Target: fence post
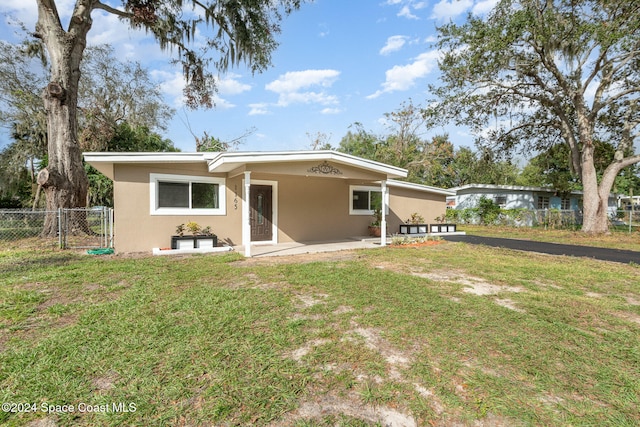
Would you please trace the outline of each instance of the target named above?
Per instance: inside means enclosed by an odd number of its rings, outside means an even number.
[[[109,208],[109,248],[113,248],[114,246],[114,210],[113,208]]]
[[[629,189],[630,201],[629,221],[629,232],[631,235],[632,231],[632,224],[634,208],[633,197],[633,189],[631,188]]]
[[[63,245],[62,228],[62,208],[58,208],[58,245],[60,249],[64,249]]]
[[[102,206],[100,214],[101,232],[101,246],[105,248],[107,247],[107,229],[106,224],[107,226],[106,217],[106,207]]]

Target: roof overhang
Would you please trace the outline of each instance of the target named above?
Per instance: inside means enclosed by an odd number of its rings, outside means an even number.
[[[527,186],[505,185],[478,184],[468,184],[452,188],[448,189],[456,194],[462,192],[467,192],[467,193],[476,191],[481,192],[483,191],[488,192],[494,191],[511,192],[528,192],[551,193],[557,193],[559,190],[549,187],[537,187]],[[573,190],[568,193],[578,195],[583,194],[582,191]]]
[[[419,184],[409,182],[393,180],[389,180],[386,184],[390,187],[402,188],[417,191],[448,196],[454,196],[456,193],[453,191],[441,188]]]
[[[235,152],[205,153],[210,173],[227,173],[242,169],[251,170],[251,165],[264,164],[273,164],[311,162],[330,162],[345,165],[375,173],[386,175],[387,179],[396,178],[403,178],[407,176],[408,170],[378,162],[331,150],[320,150],[316,151],[290,151],[268,152]]]
[[[397,167],[351,155],[330,150],[313,151],[241,152],[207,152],[185,153],[180,152],[162,153],[136,152],[88,152],[83,154],[85,161],[110,178],[114,179],[114,164],[125,164],[200,163],[205,162],[210,173],[228,173],[241,170],[251,170],[251,165],[260,165],[313,162],[330,162],[348,166],[387,177],[386,179],[407,177],[407,170]]]
[[[150,153],[148,152],[88,152],[83,154],[85,161],[102,173],[111,179],[114,179],[114,164],[138,164],[161,163],[200,163],[205,161],[204,154],[215,154],[213,153],[205,153],[159,152]]]

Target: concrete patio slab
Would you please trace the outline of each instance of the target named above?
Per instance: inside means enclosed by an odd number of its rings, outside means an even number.
[[[317,241],[280,243],[275,245],[252,245],[251,250],[252,257],[286,256],[312,253],[329,252],[347,250],[370,248],[380,248],[380,238],[360,237],[354,237],[350,239],[335,241]],[[244,253],[244,246],[238,246],[233,248],[240,253]]]
[[[252,257],[257,257],[280,256],[304,254],[368,248],[380,248],[380,238],[367,236],[355,236],[347,239],[332,241],[320,241],[292,242],[282,243],[275,245],[266,245],[254,244],[251,248],[251,253]],[[466,234],[463,232],[452,232],[448,233],[429,233],[429,236],[450,236],[455,235],[460,236]],[[244,246],[237,246],[233,248],[240,253],[244,253]],[[387,245],[391,245],[392,236],[387,236]],[[420,235],[410,235],[409,237],[425,237],[425,233]]]

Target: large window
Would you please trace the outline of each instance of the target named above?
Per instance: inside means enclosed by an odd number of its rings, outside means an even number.
[[[508,197],[500,195],[502,196],[495,196],[494,199],[495,204],[496,204],[502,208],[506,208],[507,198]]]
[[[355,215],[372,215],[376,209],[382,209],[382,193],[380,188],[378,187],[350,186],[350,214]]]
[[[183,214],[206,215],[225,215],[224,192],[224,179],[220,178],[199,177],[179,175],[150,174],[151,215],[170,215]]]
[[[550,205],[550,198],[547,196],[538,196],[537,201],[537,209],[549,209]]]

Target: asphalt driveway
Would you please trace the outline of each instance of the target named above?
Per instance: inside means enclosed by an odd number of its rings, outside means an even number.
[[[442,236],[444,240],[455,242],[459,242],[525,251],[543,253],[553,255],[561,255],[591,258],[599,260],[609,261],[623,263],[632,263],[640,264],[640,252],[634,251],[561,244],[524,240],[501,238],[485,237],[470,235],[456,235],[452,236]]]

